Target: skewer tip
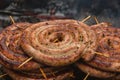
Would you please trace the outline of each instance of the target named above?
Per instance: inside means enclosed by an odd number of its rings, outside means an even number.
[[[12,16],[9,16],[12,23],[15,24],[15,22]]]
[[[49,80],[48,79],[43,69],[41,68],[40,67],[40,71],[45,79],[45,80]]]
[[[0,78],[2,78],[8,74],[6,73],[7,74],[0,75]]]
[[[83,80],[87,80],[87,79],[90,74],[89,71]]]
[[[22,63],[22,64],[17,67],[20,68],[25,64],[34,58],[32,57],[29,58]]]
[[[91,16],[89,16],[85,18],[80,22],[84,22],[91,18]]]

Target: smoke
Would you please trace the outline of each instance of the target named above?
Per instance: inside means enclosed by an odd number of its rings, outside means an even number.
[[[73,13],[72,17],[73,15],[75,19],[81,20],[85,17],[90,16],[88,15],[96,16],[99,22],[110,22],[110,23],[114,25],[112,26],[119,27],[120,27],[120,0],[73,0],[75,1],[71,0],[72,1],[74,1],[70,4],[69,5],[69,6],[71,10],[72,15]],[[94,24],[94,23],[93,19],[90,19],[93,21],[86,22],[89,24]]]
[[[6,9],[5,9],[1,11],[0,9],[0,23],[5,22],[7,18],[8,21],[9,19],[9,15],[11,15],[15,18],[15,22],[19,17],[21,17],[25,16],[27,18],[27,16],[22,14],[25,13],[31,13],[29,12],[24,12],[30,10],[32,14],[33,13],[38,13],[34,15],[45,14],[50,14],[59,16],[66,16],[72,18],[72,19],[81,20],[90,15],[92,16],[96,16],[99,22],[108,22],[112,24],[113,24],[114,27],[120,27],[120,0],[13,0],[15,5],[13,5],[13,3]],[[96,24],[94,19],[90,18],[92,19],[89,20],[85,22],[90,25],[95,24]],[[21,16],[17,16],[18,14],[23,15]],[[1,26],[5,26],[7,25],[3,25]],[[31,19],[28,18],[30,21]],[[15,12],[13,11],[14,9],[15,11]],[[15,15],[12,15],[13,14]],[[37,20],[38,22],[38,19]]]

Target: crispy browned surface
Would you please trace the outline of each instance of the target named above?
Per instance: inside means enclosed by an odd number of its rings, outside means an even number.
[[[41,73],[41,69],[43,71],[45,75],[49,78],[57,76],[62,75],[67,72],[72,72],[73,69],[69,66],[63,67],[52,67],[48,66],[44,66],[39,69],[28,71],[19,71],[15,72],[18,73],[24,76],[32,78],[41,78],[39,79],[44,78],[43,75],[43,73]]]
[[[111,27],[109,24],[105,23],[101,23],[90,27],[85,24],[75,20],[52,20],[54,21],[50,21],[40,22],[35,24],[23,23],[18,23],[14,24],[3,30],[0,34],[0,64],[1,64],[5,67],[10,68],[5,70],[10,76],[11,77],[16,80],[45,80],[43,76],[40,72],[41,67],[46,74],[48,78],[48,80],[53,80],[53,78],[56,80],[63,80],[64,77],[65,79],[66,73],[69,77],[71,71],[67,70],[66,71],[65,65],[67,65],[71,64],[75,62],[79,59],[82,58],[82,60],[86,63],[76,63],[79,69],[86,73],[90,73],[90,76],[93,76],[98,78],[115,79],[119,79],[120,65],[120,29]],[[18,66],[23,62],[29,58],[29,57],[33,57],[34,60],[32,60],[28,62],[20,68],[18,69]],[[101,55],[96,54],[95,52],[97,52],[101,54]],[[60,66],[65,66],[61,69]],[[103,55],[108,55],[108,57],[107,57]],[[38,64],[37,62],[41,63],[43,64]],[[15,69],[13,71],[9,69]],[[18,78],[14,77],[18,75]],[[53,66],[58,66],[56,67],[51,67]],[[52,74],[54,73],[55,75]]]
[[[91,76],[99,78],[107,78],[105,79],[110,78],[117,76],[116,75],[116,73],[108,72],[97,69],[86,64],[81,62],[77,62],[76,65],[79,69],[87,74],[89,73],[89,76]]]
[[[119,28],[107,27],[98,26],[96,27],[91,27],[94,31],[95,29],[96,34],[97,32],[98,42],[96,52],[100,52],[102,54],[109,55],[109,57],[107,57],[100,55],[96,55],[93,60],[92,60],[89,62],[87,63],[95,67],[99,68],[103,70],[116,72],[120,72],[120,30]]]
[[[7,68],[4,68],[4,72],[6,72],[13,80],[46,80],[43,76],[40,71],[39,74],[34,74],[34,77],[31,77],[31,75],[33,76],[33,75],[32,75],[33,73],[28,73],[29,74],[29,76],[28,75],[22,74],[18,72],[12,71],[13,70],[7,69]],[[47,80],[63,80],[71,77],[72,71],[71,70],[68,71],[66,70],[66,71],[61,71],[62,72],[56,75],[56,74],[53,75],[52,73],[49,72],[50,75],[52,76],[50,76],[49,75],[47,76]],[[36,75],[39,75],[39,77],[36,77]],[[46,73],[46,76],[48,73]],[[35,78],[36,77],[36,78]]]
[[[101,22],[101,23],[93,25],[90,26],[93,28],[99,28],[108,27],[112,26],[112,24],[105,22]]]
[[[91,30],[92,28],[95,32],[97,36],[98,41],[102,38],[106,36],[115,36],[120,37],[119,33],[120,35],[120,29],[119,28],[115,28],[106,23],[99,23],[101,24],[93,25],[91,26]]]
[[[33,56],[34,59],[44,64],[50,65],[53,66],[62,66],[70,64],[74,62],[80,58],[82,53],[85,48],[87,48],[83,55],[89,51],[89,48],[94,49],[95,47],[96,41],[96,37],[92,30],[86,25],[83,23],[79,22],[75,20],[53,20],[55,21],[50,21],[42,22],[35,24],[34,24],[25,30],[23,35],[22,36],[22,40],[21,45],[23,49],[29,56]],[[89,42],[91,43],[89,47],[87,46]]]
[[[29,58],[22,50],[20,47],[20,38],[19,38],[21,35],[24,29],[30,26],[32,24],[28,23],[16,23],[6,28],[1,32],[0,37],[0,64],[4,65],[5,67],[18,70],[29,70],[39,68],[39,64],[35,62],[32,60],[30,61],[20,68],[17,67],[27,59]]]

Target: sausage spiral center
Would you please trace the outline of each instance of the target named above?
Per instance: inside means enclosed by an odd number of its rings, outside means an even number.
[[[44,63],[48,65],[55,66],[62,66],[70,64],[76,61],[80,58],[82,53],[86,47],[87,43],[91,41],[89,40],[92,39],[91,35],[94,35],[92,34],[90,32],[90,28],[86,25],[84,23],[78,22],[74,20],[54,20],[56,21],[51,21],[41,22],[33,25],[29,27],[25,30],[23,36],[22,34],[21,42],[21,46],[26,53],[30,56],[33,56],[33,58],[41,63]],[[91,43],[93,44],[94,43],[95,45],[95,42]],[[92,36],[94,37],[96,36]]]

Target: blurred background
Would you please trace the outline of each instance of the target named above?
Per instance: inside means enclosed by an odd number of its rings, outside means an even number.
[[[81,20],[90,15],[92,16],[96,16],[99,22],[108,22],[112,24],[114,25],[112,26],[119,27],[120,25],[119,26],[120,20],[120,0],[0,0],[0,28],[7,27],[5,26],[10,25],[11,22],[10,21],[9,16],[12,16],[16,22],[21,22],[19,21],[26,22],[36,22],[48,20],[55,19],[72,19]],[[90,20],[86,22],[86,23],[90,25],[95,24],[95,21],[91,18]]]

